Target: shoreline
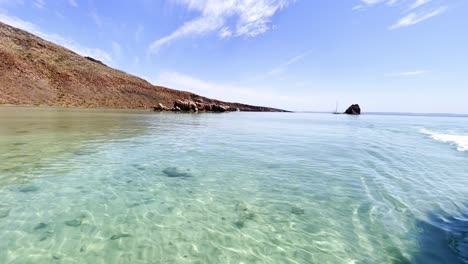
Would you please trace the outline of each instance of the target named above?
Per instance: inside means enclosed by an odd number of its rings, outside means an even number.
[[[152,113],[162,113],[185,114],[221,114],[216,112],[199,112],[197,113],[185,111],[176,112],[172,111],[155,111],[150,108],[118,108],[96,107],[90,107],[68,106],[61,106],[39,105],[26,105],[4,104],[0,104],[0,108],[26,108],[46,109],[69,110],[90,110],[107,111],[105,110],[116,112],[120,111],[125,112],[129,112]],[[242,110],[238,112],[236,111],[228,111],[223,113],[297,113],[293,111],[243,111]]]

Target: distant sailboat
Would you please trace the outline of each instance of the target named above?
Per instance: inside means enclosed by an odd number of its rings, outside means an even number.
[[[338,112],[338,101],[336,101],[336,105],[335,112],[332,113],[334,114],[340,114],[342,113]]]

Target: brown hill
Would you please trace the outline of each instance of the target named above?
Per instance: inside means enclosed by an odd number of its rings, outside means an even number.
[[[31,105],[72,107],[105,108],[130,108],[134,109],[143,108],[148,109],[161,103],[171,108],[176,100],[202,100],[208,103],[220,103],[245,111],[282,111],[282,110],[265,107],[252,106],[238,103],[226,103],[216,100],[210,99],[188,92],[180,91],[153,85],[142,79],[118,70],[108,67],[101,62],[89,57],[83,57],[69,50],[33,35],[0,22],[0,104]]]

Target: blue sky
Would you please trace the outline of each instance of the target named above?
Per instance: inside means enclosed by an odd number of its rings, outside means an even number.
[[[218,99],[297,110],[334,110],[336,100],[340,103],[340,110],[353,103],[358,103],[367,111],[434,112],[468,113],[468,0],[236,0],[144,0],[122,1],[74,0],[0,0],[0,21],[26,30],[85,55],[93,56],[111,66],[142,77],[155,84],[193,92]]]

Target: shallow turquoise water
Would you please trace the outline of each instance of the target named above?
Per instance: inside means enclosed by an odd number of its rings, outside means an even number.
[[[352,116],[320,114],[254,113],[204,114],[163,114],[144,112],[1,107],[0,116],[0,263],[374,263],[468,263],[468,118],[385,116]]]

